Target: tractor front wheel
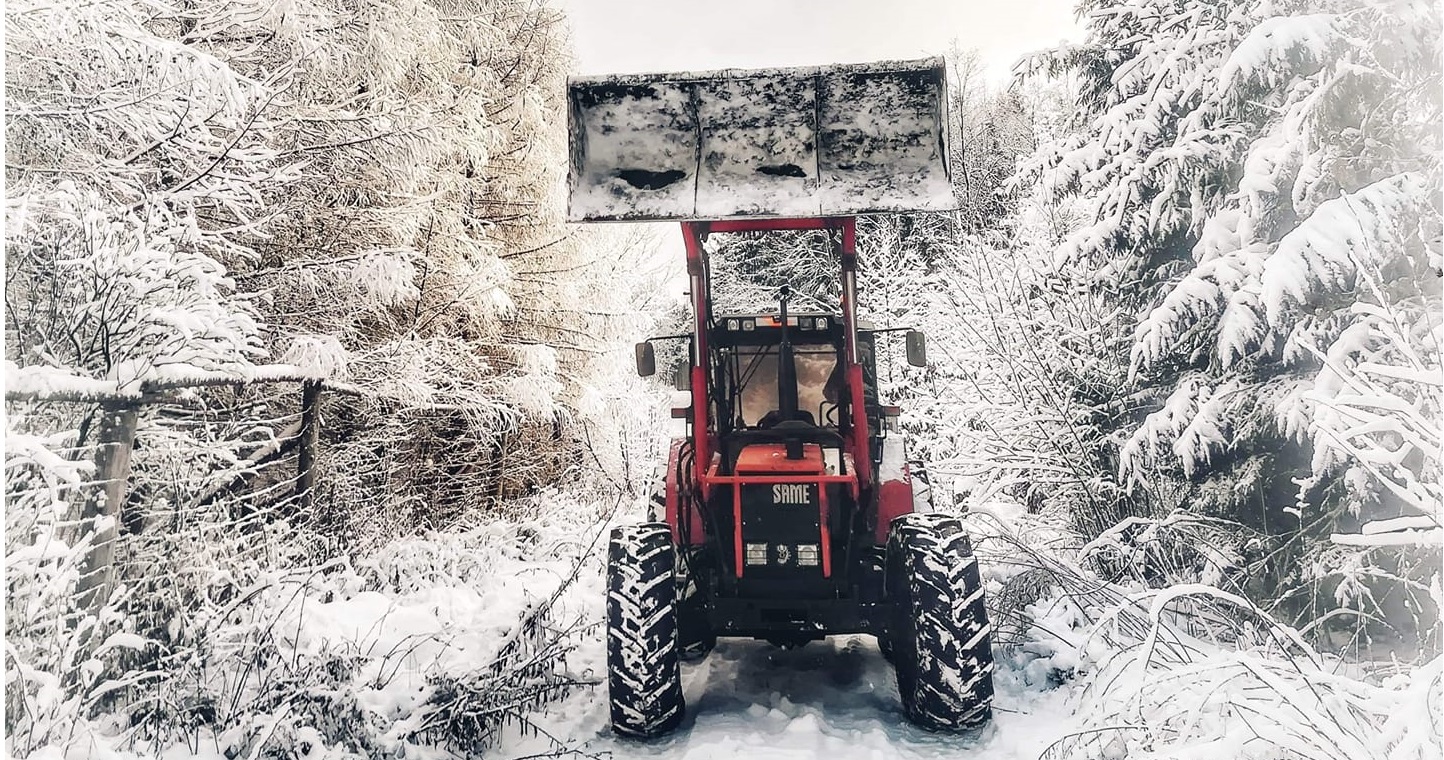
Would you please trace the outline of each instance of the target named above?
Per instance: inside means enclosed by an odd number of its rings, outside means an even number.
[[[617,734],[630,738],[652,738],[674,729],[683,718],[684,705],[679,666],[676,591],[674,575],[675,557],[669,526],[662,522],[614,528],[610,537],[607,579],[607,652],[609,692],[612,727]]]
[[[887,549],[887,584],[896,612],[888,635],[902,703],[909,720],[926,729],[942,731],[960,731],[980,728],[990,720],[993,692],[990,632],[978,566],[968,538],[956,518],[932,513],[906,515],[893,521]]]

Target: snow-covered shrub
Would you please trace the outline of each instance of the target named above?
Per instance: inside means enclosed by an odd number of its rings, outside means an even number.
[[[253,308],[247,299],[237,296],[223,266],[185,241],[184,230],[169,228],[153,207],[119,215],[98,192],[64,183],[52,190],[26,195],[22,217],[11,224],[6,243],[6,300],[11,316],[7,338],[11,355],[22,365],[49,365],[83,377],[113,381],[121,391],[138,391],[143,381],[170,381],[246,372],[263,351]]]
[[[508,725],[525,725],[527,712],[565,693],[580,680],[565,671],[564,660],[582,629],[568,613],[557,614],[556,603],[588,557],[576,531],[595,537],[602,530],[584,518],[547,514],[514,523],[495,523],[391,543],[363,561],[268,574],[224,616],[214,619],[209,630],[210,679],[194,674],[203,698],[222,706],[213,730],[238,751],[261,746],[284,752],[306,741],[363,755],[403,751],[406,747],[441,746],[460,752],[485,751]],[[565,501],[558,494],[548,494],[544,501]]]
[[[1425,758],[1435,756],[1444,737],[1436,710],[1441,698],[1441,659],[1413,667],[1394,662],[1347,663],[1319,654],[1293,629],[1277,621],[1243,598],[1200,583],[1129,595],[1126,603],[1104,611],[1082,646],[1094,659],[1087,681],[1077,697],[1082,726],[1044,754],[1051,758],[1174,758],[1185,757],[1292,758]]]
[[[929,330],[930,365],[924,373],[901,372],[899,390],[912,385],[903,423],[936,479],[952,487],[955,500],[977,504],[1007,494],[1035,511],[1049,509],[1065,511],[1086,534],[1100,533],[1138,510],[1139,500],[1127,493],[1118,479],[1116,459],[1106,455],[1106,442],[1113,437],[1121,419],[1127,419],[1145,399],[1126,387],[1126,365],[1109,346],[1115,344],[1119,312],[1099,293],[1079,284],[1086,275],[1074,266],[1055,264],[1052,255],[1063,231],[1087,211],[1086,203],[1056,202],[1027,191],[1019,199],[1017,212],[983,235],[960,236],[934,245],[929,275],[911,290],[911,320]],[[1158,487],[1150,514],[1164,514],[1177,504],[1176,494]]]
[[[52,741],[64,740],[80,708],[81,696],[68,689],[65,678],[86,677],[80,668],[85,649],[82,643],[99,622],[97,618],[78,623],[72,619],[78,612],[71,598],[91,538],[66,528],[75,492],[82,489],[94,470],[86,459],[72,460],[73,435],[36,436],[13,426],[6,436],[5,492],[6,506],[6,718],[7,750],[21,755]]]
[[[1114,582],[1133,582],[1156,588],[1198,582],[1216,585],[1231,585],[1237,582],[1245,567],[1241,548],[1258,548],[1260,536],[1251,536],[1244,526],[1214,518],[1202,517],[1187,511],[1177,511],[1161,519],[1127,518],[1092,539],[1079,550],[1078,557],[1097,574]]]
[[[73,564],[54,542],[39,545],[48,553],[16,551],[7,611],[11,644],[7,664],[7,753],[24,756],[39,748],[148,754],[185,749],[235,756],[294,757],[363,757],[442,749],[463,753],[485,751],[507,731],[526,730],[533,710],[593,679],[569,670],[565,659],[591,622],[558,601],[579,574],[604,530],[580,504],[555,492],[518,507],[537,516],[394,542],[355,562],[343,555],[319,564],[315,559],[335,551],[311,523],[253,519],[227,524],[199,522],[145,543],[146,557],[131,556],[129,571],[101,617],[106,642],[88,659],[75,661],[80,635],[62,619]],[[49,597],[30,578],[44,570]]]
[[[1303,633],[1279,621],[1241,595],[1221,589],[1228,577],[1217,583],[1179,582],[1151,589],[1149,579],[1100,576],[1090,559],[1103,546],[1118,546],[1118,534],[1085,544],[1053,517],[1022,515],[1018,508],[996,503],[971,512],[966,518],[987,574],[1001,582],[989,589],[990,609],[1009,668],[1000,669],[1000,677],[1020,679],[1034,688],[1077,682],[1069,696],[1079,722],[1043,755],[1049,758],[1310,758],[1423,758],[1435,756],[1444,738],[1437,710],[1441,700],[1441,659],[1410,662],[1379,658],[1342,660],[1313,649]],[[1165,521],[1146,526],[1152,532],[1168,525]]]
[[[6,674],[12,712],[7,715],[8,752],[23,755],[43,745],[78,746],[113,721],[87,722],[101,714],[125,715],[124,726],[141,730],[159,715],[189,715],[168,698],[178,666],[194,654],[199,626],[217,577],[254,577],[260,567],[286,565],[315,547],[281,540],[286,532],[266,529],[292,493],[290,473],[280,478],[282,493],[277,499],[272,457],[284,421],[216,419],[213,404],[239,403],[264,412],[266,399],[217,391],[140,414],[131,459],[131,489],[115,518],[77,520],[80,506],[102,496],[103,484],[94,481],[95,434],[87,422],[74,431],[40,437],[29,431],[51,431],[75,418],[74,404],[10,403],[6,459],[7,651]],[[94,570],[111,578],[96,595],[78,593],[80,574]],[[109,546],[107,565],[95,569],[91,555],[103,539]]]

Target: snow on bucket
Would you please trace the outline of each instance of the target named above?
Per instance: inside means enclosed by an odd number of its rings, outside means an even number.
[[[944,210],[954,208],[947,156],[945,67],[941,57],[914,61],[804,68],[573,78],[569,80],[570,132],[569,218],[573,221],[636,221],[833,216],[916,210]]]

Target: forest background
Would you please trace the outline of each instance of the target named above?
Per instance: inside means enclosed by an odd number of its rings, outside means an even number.
[[[560,12],[525,0],[115,1],[71,6],[20,0],[6,5],[6,752],[216,750],[226,755],[311,756],[298,745],[366,756],[407,747],[483,748],[588,681],[564,664],[595,623],[553,614],[568,584],[589,572],[598,527],[639,514],[664,445],[666,388],[631,376],[630,343],[674,326],[673,266],[649,231],[564,224],[566,33]],[[1072,750],[1105,756],[1116,736],[1159,752],[1197,740],[1250,742],[1308,757],[1395,757],[1437,746],[1439,693],[1441,296],[1439,8],[1400,0],[1085,0],[1086,41],[1029,58],[1006,89],[990,87],[968,51],[952,52],[956,213],[869,217],[860,228],[864,313],[877,324],[926,329],[933,360],[921,370],[886,361],[883,392],[907,409],[901,424],[942,509],[981,514],[1011,504],[1030,531],[1000,526],[995,618],[1025,640],[1081,654],[1057,678],[1087,684]],[[461,586],[486,621],[425,659],[425,686],[405,700],[386,688],[388,668],[437,642],[336,649],[307,638],[307,604],[394,602]],[[725,297],[757,302],[784,280],[826,297],[826,265],[802,235],[781,241],[745,238],[714,250]],[[1295,711],[1289,717],[1209,710],[1218,719],[1187,725],[1180,706],[1242,681]],[[1128,666],[1194,677],[1181,695],[1107,677]],[[1041,601],[1074,610],[1077,636],[1044,629]],[[498,566],[554,568],[546,583],[495,581]]]

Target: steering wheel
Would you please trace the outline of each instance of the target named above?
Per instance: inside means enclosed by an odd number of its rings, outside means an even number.
[[[830,426],[837,426],[838,422],[837,417],[840,411],[841,404],[824,400],[819,406],[819,413],[825,425]]]

